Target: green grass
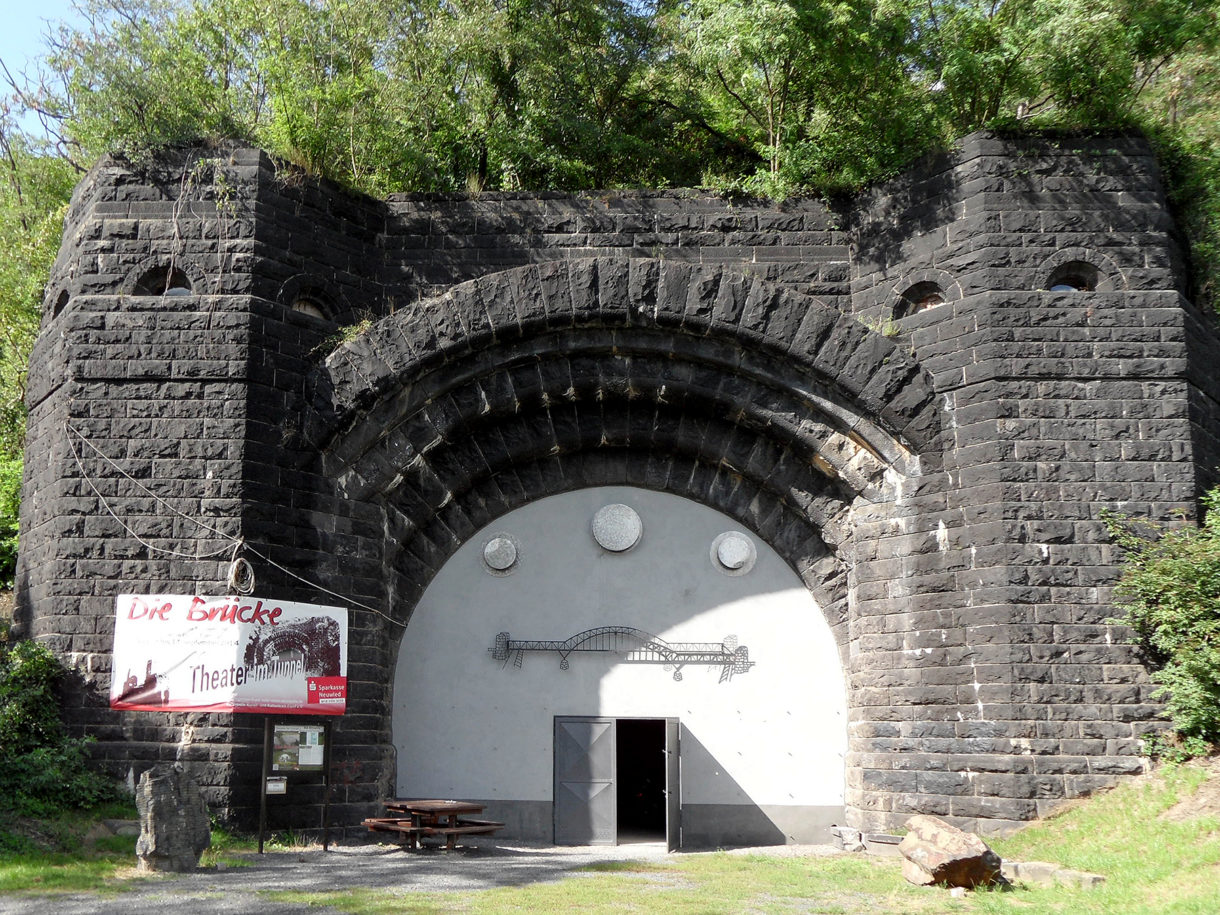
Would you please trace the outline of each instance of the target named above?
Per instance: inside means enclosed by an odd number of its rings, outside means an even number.
[[[814,860],[716,853],[676,856],[663,862],[612,862],[578,870],[560,883],[532,884],[476,892],[418,893],[363,890],[319,893],[284,891],[264,893],[269,899],[302,907],[329,907],[354,915],[382,915],[386,913],[503,913],[571,910],[591,913],[664,912],[668,915],[736,915],[743,912],[907,913],[956,911],[958,904],[942,895],[908,885],[900,878],[896,863],[858,856]]]
[[[1009,892],[977,892],[952,900],[943,889],[914,888],[901,878],[897,860],[854,856],[799,858],[715,854],[679,855],[645,861],[607,861],[573,871],[558,883],[535,883],[474,892],[424,893],[375,889],[332,892],[268,891],[266,900],[364,915],[387,913],[501,913],[570,910],[592,913],[663,912],[667,915],[735,915],[739,913],[978,913],[982,915],[1215,915],[1220,907],[1220,819],[1214,817],[1175,821],[1161,815],[1178,801],[1191,796],[1207,777],[1200,767],[1186,766],[1163,770],[1157,777],[1125,784],[992,845],[1005,860],[1046,861],[1107,876],[1107,883],[1094,890],[1016,888]],[[115,893],[134,885],[132,839],[107,838],[68,850],[0,854],[0,894],[76,892]],[[252,860],[256,843],[218,830],[203,863],[242,866]],[[83,835],[89,824],[79,817],[39,826],[47,836]]]
[[[718,854],[674,856],[659,862],[612,861],[591,865],[558,884],[537,884],[475,892],[429,894],[364,890],[333,893],[267,892],[269,899],[305,907],[328,906],[353,915],[392,913],[491,913],[568,910],[587,912],[663,912],[674,915],[756,912],[896,913],[931,912],[1030,915],[1215,915],[1220,906],[1220,820],[1205,818],[1175,822],[1161,815],[1178,801],[1191,796],[1206,778],[1203,769],[1187,766],[1163,770],[1156,778],[1126,784],[991,845],[1007,860],[1046,861],[1107,876],[1105,885],[1092,889],[1014,887],[1011,891],[979,891],[955,901],[942,889],[921,889],[906,884],[895,860],[858,856],[800,859]]]
[[[17,816],[9,810],[0,807],[0,854],[43,851],[73,853],[81,850],[85,836],[93,825],[104,819],[136,819],[137,813],[131,802],[115,802],[102,805],[87,812],[72,811],[38,819]]]
[[[1077,891],[1063,889],[1025,890],[1012,894],[977,894],[972,909],[985,913],[1018,912],[1035,914],[1044,913],[1151,915],[1213,915],[1220,910],[1220,819],[1208,817],[1176,822],[1161,815],[1178,801],[1191,795],[1206,778],[1203,770],[1192,765],[1166,769],[1156,778],[1125,784],[1086,803],[1079,804],[1056,817],[1028,827],[1007,840],[992,842],[996,851],[1005,859],[1050,861],[1074,869],[1103,874],[1108,879],[1100,889]]]
[[[135,837],[106,835],[85,841],[90,829],[103,819],[135,820],[138,816],[130,802],[106,805],[88,813],[68,813],[37,821],[0,816],[0,895],[11,894],[36,895],[76,892],[113,894],[132,888],[144,880],[158,878],[135,875]],[[228,867],[245,867],[250,863],[243,853],[257,850],[257,843],[251,839],[233,835],[222,829],[213,829],[211,846],[201,858],[201,867],[215,867],[219,862]]]
[[[0,894],[35,894],[81,892],[117,893],[131,886],[134,867],[133,850],[121,854],[110,852],[84,857],[79,854],[59,853],[40,853],[36,855],[0,856]]]
[[[226,867],[248,867],[250,862],[247,856],[257,852],[257,839],[232,833],[221,827],[214,825],[211,835],[211,845],[203,853],[200,860],[200,867],[210,868],[219,865]]]
[[[122,888],[133,871],[135,839],[131,837],[103,836],[91,841],[85,841],[90,828],[103,819],[135,819],[136,811],[130,803],[106,804],[89,813],[73,812],[39,820],[18,818],[0,813],[0,893],[114,892]]]

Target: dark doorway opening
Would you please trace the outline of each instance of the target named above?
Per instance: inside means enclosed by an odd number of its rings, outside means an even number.
[[[666,728],[664,719],[616,719],[617,832],[619,844],[666,841]]]

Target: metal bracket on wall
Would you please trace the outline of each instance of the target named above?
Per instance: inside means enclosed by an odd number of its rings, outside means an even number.
[[[720,643],[670,643],[646,632],[631,627],[609,626],[586,630],[563,641],[547,640],[511,640],[507,631],[498,633],[493,647],[488,649],[494,658],[507,664],[511,655],[514,667],[521,668],[525,651],[553,651],[560,655],[560,669],[569,669],[569,655],[574,652],[607,652],[621,655],[624,663],[662,664],[668,669],[672,666],[674,681],[682,681],[682,668],[689,664],[701,664],[721,667],[720,682],[724,682],[736,674],[748,672],[755,662],[750,661],[747,647],[738,646],[736,636],[728,636]]]

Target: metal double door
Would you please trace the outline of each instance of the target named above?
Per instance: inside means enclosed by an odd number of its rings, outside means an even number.
[[[558,717],[554,718],[554,791],[553,796],[554,840],[557,845],[613,845],[618,843],[617,752],[617,719],[597,717]],[[681,843],[681,814],[679,723],[677,718],[665,718],[664,734],[665,775],[666,843],[670,851],[679,850]]]

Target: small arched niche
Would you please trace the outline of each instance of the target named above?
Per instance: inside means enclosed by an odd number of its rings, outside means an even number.
[[[938,283],[931,281],[921,281],[909,287],[903,292],[894,308],[893,317],[898,319],[927,311],[945,304],[947,300],[943,289]]]
[[[297,315],[303,315],[315,322],[334,323],[337,311],[335,307],[336,297],[326,282],[318,277],[307,274],[298,274],[291,277],[282,284],[277,296],[278,302],[288,311]]]
[[[64,311],[70,301],[71,297],[70,293],[66,289],[60,291],[54,302],[51,313],[51,317],[56,318]]]
[[[292,311],[318,320],[327,321],[331,319],[330,309],[325,302],[323,297],[313,292],[301,292],[293,298],[290,307]]]
[[[1080,260],[1072,260],[1057,266],[1051,273],[1047,280],[1046,288],[1053,292],[1092,292],[1098,289],[1101,279],[1101,274],[1097,267],[1087,262]]]
[[[133,291],[133,295],[160,296],[189,296],[194,294],[192,281],[184,271],[171,265],[158,265],[142,274],[135,284]]]

